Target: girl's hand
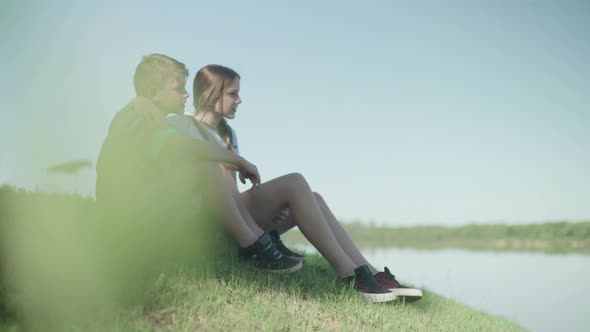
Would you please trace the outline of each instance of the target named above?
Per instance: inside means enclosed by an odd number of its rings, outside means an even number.
[[[246,179],[249,179],[252,183],[252,188],[258,187],[261,182],[260,175],[258,172],[257,167],[246,160],[246,159],[242,158],[240,163],[238,173],[239,171],[239,177],[240,181],[244,184],[246,183]]]

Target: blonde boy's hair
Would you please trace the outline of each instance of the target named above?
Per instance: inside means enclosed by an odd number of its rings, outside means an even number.
[[[143,57],[142,61],[137,67],[134,77],[134,85],[137,96],[143,96],[148,98],[153,97],[155,92],[171,79],[176,79],[178,80],[187,78],[189,73],[185,65],[177,60],[165,55],[155,53]]]

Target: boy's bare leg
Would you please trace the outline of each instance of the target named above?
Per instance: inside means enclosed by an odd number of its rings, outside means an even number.
[[[270,222],[284,207],[289,206],[300,229],[304,235],[318,250],[322,255],[332,266],[340,276],[348,276],[354,274],[354,269],[359,266],[350,258],[339,244],[327,222],[313,193],[306,180],[302,175],[295,173],[277,178],[260,185],[258,189],[251,189],[241,194],[244,202],[254,219],[266,222]]]
[[[221,167],[222,172],[226,181],[225,181],[227,188],[231,193],[235,203],[239,210],[246,224],[251,230],[254,233],[259,237],[264,234],[264,231],[253,218],[250,213],[250,212],[243,202],[241,194],[238,190],[236,185],[235,180],[230,171],[226,170],[225,168]]]
[[[256,241],[262,233],[258,234],[251,229],[248,225],[235,201],[231,190],[228,188],[226,180],[218,163],[204,163],[202,170],[207,174],[207,183],[204,196],[208,207],[213,214],[222,222],[224,227],[241,247],[247,247]]]

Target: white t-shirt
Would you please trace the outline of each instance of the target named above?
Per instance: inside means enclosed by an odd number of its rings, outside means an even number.
[[[227,150],[227,145],[217,132],[211,129],[207,125],[195,123],[199,121],[194,121],[191,114],[180,115],[176,114],[169,114],[167,117],[168,121],[177,129],[181,132],[188,134],[191,138],[210,141],[215,143]],[[239,150],[237,140],[237,136],[233,128],[229,127],[231,132],[230,137],[230,143],[239,155]],[[202,132],[206,133],[208,137],[207,138],[203,137]],[[196,127],[199,126],[202,130]]]

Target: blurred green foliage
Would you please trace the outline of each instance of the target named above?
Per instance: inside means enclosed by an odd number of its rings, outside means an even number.
[[[98,208],[94,200],[76,195],[40,193],[34,193],[5,186],[0,188],[0,303],[0,313],[16,315],[28,330],[62,330],[67,326],[101,322],[107,326],[118,309],[125,306],[149,301],[148,288],[160,275],[187,266],[198,270],[207,263],[216,241],[224,236],[221,228],[201,211],[197,202],[191,207],[192,198],[173,195],[140,205],[136,204],[116,213]]]

